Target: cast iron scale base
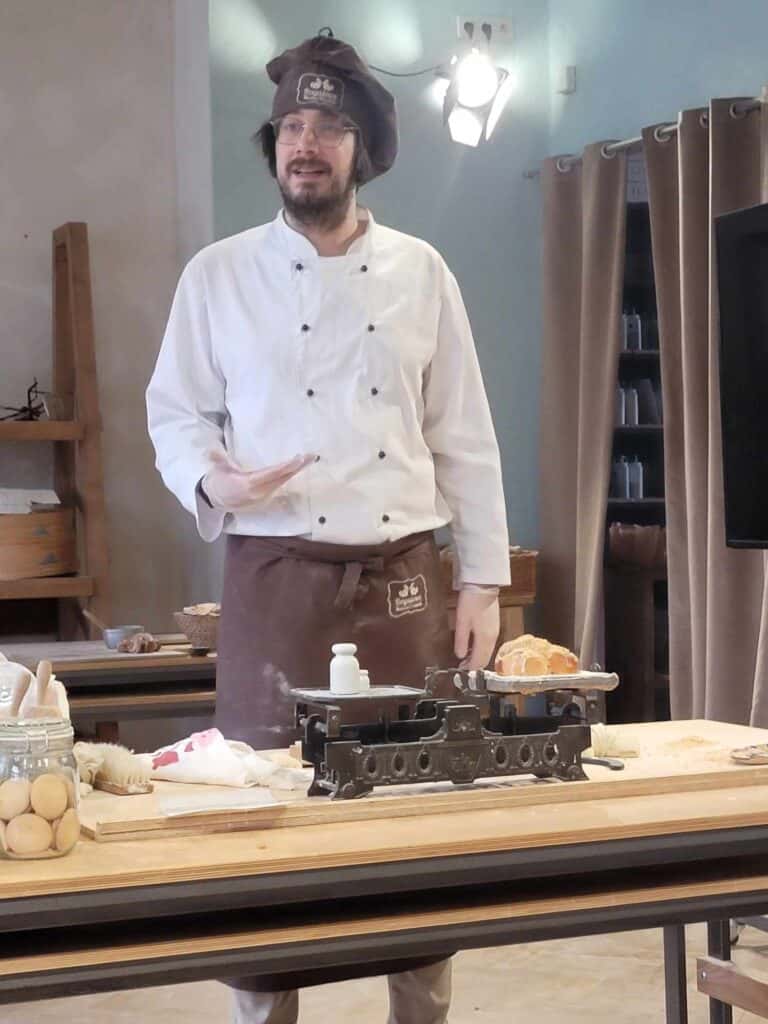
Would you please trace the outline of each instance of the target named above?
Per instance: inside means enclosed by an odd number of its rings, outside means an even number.
[[[326,689],[295,689],[296,721],[302,732],[302,753],[304,761],[314,766],[314,777],[307,794],[346,799],[364,796],[378,786],[447,781],[460,785],[482,778],[525,775],[569,781],[587,778],[582,766],[582,752],[591,745],[590,729],[581,706],[573,698],[560,705],[557,714],[540,717],[519,716],[505,695],[487,692],[482,673],[463,670],[428,670],[424,690],[401,686],[374,686],[357,694],[341,695]],[[442,676],[449,676],[460,693],[454,699],[437,699],[430,695]]]

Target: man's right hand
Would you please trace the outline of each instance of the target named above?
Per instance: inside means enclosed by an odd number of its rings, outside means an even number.
[[[266,501],[284,484],[315,459],[313,455],[298,455],[288,461],[255,471],[245,470],[224,452],[216,450],[210,453],[212,467],[201,482],[203,492],[213,507],[228,511],[247,511],[258,507]]]

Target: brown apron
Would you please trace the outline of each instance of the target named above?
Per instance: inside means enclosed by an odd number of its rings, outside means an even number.
[[[226,738],[245,741],[256,749],[286,748],[296,736],[290,687],[328,687],[332,643],[355,642],[361,667],[369,670],[372,685],[423,685],[425,668],[432,665],[447,667],[454,663],[441,567],[433,534],[424,533],[376,546],[333,545],[294,538],[271,538],[234,535],[227,538],[222,611],[218,642],[216,724]],[[258,991],[285,990],[365,975],[390,974],[426,966],[444,959],[444,955],[428,959],[393,961],[342,968],[225,979],[233,987]]]
[[[228,536],[218,648],[216,725],[228,739],[245,741],[256,749],[287,748],[295,737],[292,687],[328,687],[332,643],[355,642],[361,667],[369,671],[372,684],[423,686],[425,668],[433,664],[448,667],[454,663],[439,556],[432,533],[421,533],[393,542],[372,546],[333,545],[294,538]]]

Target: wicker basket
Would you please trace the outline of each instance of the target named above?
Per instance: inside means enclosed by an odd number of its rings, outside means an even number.
[[[218,627],[220,615],[195,615],[182,612],[174,612],[174,618],[180,629],[186,636],[194,650],[201,651],[209,651],[216,650]]]

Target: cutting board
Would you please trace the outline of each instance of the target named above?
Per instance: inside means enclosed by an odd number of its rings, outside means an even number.
[[[625,760],[625,769],[619,773],[600,766],[586,766],[588,781],[563,782],[522,777],[480,782],[460,787],[442,783],[380,788],[362,799],[349,801],[306,796],[304,792],[273,792],[274,803],[249,808],[213,810],[169,816],[160,809],[165,800],[197,799],[209,805],[217,800],[248,799],[248,791],[219,787],[157,782],[153,794],[121,798],[97,791],[82,799],[81,816],[84,835],[99,841],[160,838],[404,817],[578,801],[740,787],[768,784],[768,766],[742,766],[729,761],[730,749],[768,740],[768,730],[707,721],[650,723],[615,727],[625,747],[639,750],[640,757]]]

